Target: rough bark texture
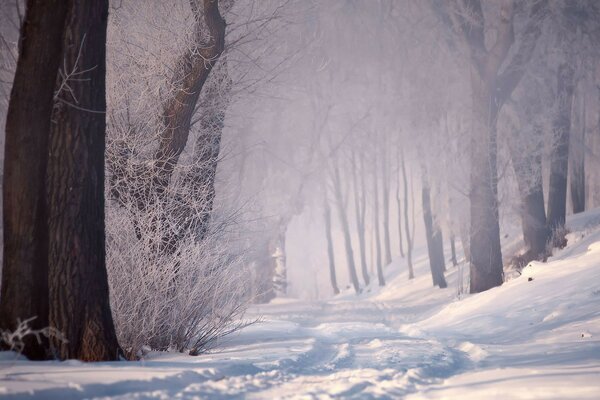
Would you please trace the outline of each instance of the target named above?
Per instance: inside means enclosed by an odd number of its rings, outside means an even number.
[[[571,113],[573,100],[574,84],[574,69],[566,62],[559,66],[558,71],[558,84],[557,88],[558,104],[558,108],[556,117],[553,122],[554,144],[552,148],[550,167],[548,210],[547,222],[550,229],[555,230],[562,228],[565,223],[566,209],[567,187],[568,156],[569,152],[569,140],[571,124]]]
[[[429,260],[433,283],[433,285],[444,289],[447,285],[444,275],[444,265],[445,263],[443,249],[443,243],[441,230],[435,220],[432,211],[431,204],[430,189],[428,180],[425,172],[423,169],[422,182],[422,203],[425,228]]]
[[[18,322],[37,317],[29,324],[34,330],[48,327],[47,237],[47,222],[45,200],[45,182],[54,88],[61,58],[62,40],[68,2],[60,0],[28,0],[24,22],[21,28],[20,49],[7,115],[4,169],[3,206],[4,249],[0,306],[0,329],[14,330]],[[42,359],[48,356],[48,342],[44,338],[40,344],[32,336],[25,340],[24,354],[31,359]]]
[[[52,338],[51,343],[55,355],[62,359],[76,358],[85,361],[116,360],[121,352],[117,342],[109,302],[109,290],[105,262],[104,203],[104,178],[105,118],[106,33],[108,13],[108,0],[71,1],[64,35],[63,64],[67,71],[86,71],[68,82],[70,89],[59,94],[58,106],[54,113],[50,141],[50,154],[48,162],[48,186],[49,246],[48,252],[50,300],[49,309],[50,326],[62,332],[68,342]]]

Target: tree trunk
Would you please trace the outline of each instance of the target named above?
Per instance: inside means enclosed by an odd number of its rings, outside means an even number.
[[[397,155],[397,169],[398,177],[396,187],[396,199],[398,214],[398,225],[399,247],[401,259],[405,257],[403,242],[402,225],[402,210],[400,192],[400,149]]]
[[[325,195],[324,204],[324,215],[326,235],[329,266],[329,272],[330,282],[335,296],[340,293],[337,282],[335,266],[335,259],[333,243],[331,223],[331,213],[329,203]]]
[[[521,218],[524,242],[528,249],[523,260],[525,264],[532,260],[543,258],[546,250],[546,245],[550,237],[550,233],[546,223],[542,173],[542,164],[541,149],[536,149],[532,152],[525,152],[516,146],[522,138],[520,132],[514,131],[512,137],[509,141],[509,148],[512,162],[519,189],[521,200]],[[542,130],[538,127],[534,127],[534,134],[540,136]]]
[[[469,192],[470,204],[470,293],[480,292],[502,284],[503,280],[503,270],[500,240],[497,189],[497,143],[496,120],[499,112],[522,78],[541,32],[541,22],[547,4],[542,1],[532,4],[520,36],[519,44],[514,46],[515,40],[514,23],[516,8],[516,2],[512,0],[500,2],[493,24],[496,39],[487,47],[485,33],[489,28],[480,0],[474,0],[462,3],[459,12],[442,2],[438,3],[446,8],[446,18],[442,21],[454,21],[457,32],[462,37],[464,45],[469,48],[472,104],[473,110],[470,143],[470,188]],[[501,74],[500,68],[506,65]]]
[[[361,177],[360,182],[360,189],[357,174],[358,167],[356,164],[355,153],[352,151],[352,174],[356,222],[360,253],[361,269],[362,274],[365,285],[369,285],[370,279],[367,269],[366,252],[365,225],[365,214],[366,208],[364,180],[364,165],[361,157],[360,170]]]
[[[390,188],[387,151],[384,146],[383,152],[383,156],[381,165],[382,169],[382,180],[383,212],[383,223],[384,239],[385,261],[386,266],[390,264],[392,260],[391,252],[391,248],[389,220],[389,206]],[[383,146],[387,145],[385,142]]]
[[[45,203],[46,186],[45,182],[54,91],[61,58],[62,41],[68,2],[60,0],[28,0],[20,35],[20,50],[7,113],[3,192],[3,223],[4,245],[0,310],[0,329],[14,331],[19,321],[35,318],[28,326],[36,330],[48,327],[48,314],[47,211]],[[33,335],[24,339],[23,354],[32,359],[43,359],[49,356],[48,342],[43,336],[39,343]]]
[[[274,269],[273,282],[273,286],[276,297],[285,297],[287,294],[287,268],[286,261],[285,238],[285,232],[287,227],[287,223],[283,224],[280,223],[279,232],[273,240],[272,238],[271,252],[271,256],[273,260]]]
[[[408,208],[409,200],[409,195],[407,177],[405,165],[404,155],[402,151],[401,158],[401,167],[403,179],[404,197],[404,221],[406,238],[407,246],[407,262],[409,273],[409,279],[414,279],[414,273],[412,261],[412,255],[413,241],[409,224],[409,212]]]
[[[574,132],[571,133],[570,138],[571,143],[570,148],[571,154],[569,158],[570,164],[570,188],[572,208],[574,214],[585,211],[585,200],[586,196],[585,179],[586,121],[586,90],[582,89],[580,95],[580,100],[578,103],[578,114],[577,123],[574,127]]]
[[[558,73],[558,80],[557,93],[558,109],[556,117],[553,122],[554,143],[551,155],[548,208],[547,222],[550,229],[555,230],[562,228],[565,223],[566,212],[567,180],[570,126],[571,128],[571,112],[573,99],[574,85],[574,69],[566,62],[559,66]],[[564,238],[559,239],[562,242]]]
[[[497,134],[495,126],[497,113],[489,83],[482,80],[473,72],[472,84],[473,88],[473,105],[475,113],[473,120],[471,147],[470,204],[470,247],[471,257],[470,280],[470,293],[480,292],[503,284],[503,267],[500,240],[497,189],[497,168],[496,163],[497,141]]]
[[[375,168],[373,180],[373,191],[374,195],[373,208],[373,227],[375,235],[376,264],[377,273],[379,286],[385,286],[385,279],[383,274],[382,263],[381,246],[381,242],[379,228],[379,205],[378,186],[376,168]]]
[[[447,284],[443,273],[445,261],[444,259],[442,235],[438,225],[434,220],[431,205],[430,188],[425,167],[422,167],[422,199],[423,213],[426,235],[431,274],[432,273],[433,285],[442,288],[446,288]]]
[[[127,160],[119,160],[109,167],[111,171],[111,195],[123,203],[133,200],[141,211],[157,200],[164,199],[173,173],[181,155],[187,144],[192,125],[199,122],[200,132],[194,152],[195,165],[185,178],[185,183],[205,201],[201,210],[184,205],[181,210],[172,214],[184,213],[184,223],[167,223],[161,225],[177,225],[176,232],[168,232],[157,246],[162,253],[174,253],[181,234],[185,233],[194,228],[200,241],[206,234],[214,197],[214,179],[219,151],[224,115],[229,99],[229,93],[231,82],[227,73],[227,65],[224,61],[219,68],[224,73],[210,84],[207,91],[223,90],[218,94],[221,100],[218,105],[213,104],[216,93],[203,95],[202,113],[196,121],[191,120],[198,110],[200,96],[211,72],[223,53],[225,45],[225,32],[226,24],[220,14],[218,0],[190,0],[193,15],[195,19],[193,42],[178,61],[171,80],[172,86],[175,90],[163,99],[161,118],[162,126],[159,134],[158,147],[148,168],[140,168],[134,176],[123,176],[129,169],[120,167],[127,165]],[[171,219],[174,215],[162,215],[162,219]],[[197,214],[188,218],[189,213]],[[156,225],[162,224],[158,220]]]
[[[334,167],[334,175],[333,179],[334,183],[334,191],[336,199],[338,214],[343,231],[348,270],[350,278],[356,293],[360,293],[360,288],[356,271],[349,225],[346,213],[346,208],[341,186],[341,178],[339,173],[339,169],[336,164]]]
[[[182,57],[179,61],[172,81],[179,89],[167,99],[163,107],[162,117],[164,128],[160,136],[159,147],[155,155],[155,187],[159,194],[166,190],[175,166],[188,140],[192,120],[201,91],[213,67],[219,58],[225,47],[225,32],[226,24],[219,12],[219,0],[191,0],[192,9],[196,23],[194,35],[194,44]],[[204,25],[208,28],[210,39],[206,44],[206,34],[203,30]]]
[[[455,237],[453,233],[454,232],[450,232],[450,236],[451,256],[451,261],[454,267],[458,265],[456,253]]]
[[[48,255],[50,300],[49,305],[50,326],[63,333],[68,342],[55,338],[51,340],[55,354],[62,359],[76,358],[85,361],[98,361],[117,360],[121,351],[117,342],[109,302],[109,291],[105,261],[104,204],[104,181],[105,117],[106,34],[108,11],[108,0],[72,1],[64,34],[63,64],[67,71],[87,71],[82,75],[68,82],[70,90],[59,94],[59,105],[54,114],[50,140],[50,156],[48,162],[48,191],[49,241]]]

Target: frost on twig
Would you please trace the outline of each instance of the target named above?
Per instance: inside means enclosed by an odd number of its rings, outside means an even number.
[[[53,338],[63,342],[67,342],[67,340],[61,332],[52,327],[47,327],[40,329],[32,329],[30,323],[37,318],[36,317],[32,317],[23,321],[19,320],[16,328],[14,331],[6,330],[0,330],[0,342],[6,346],[10,351],[14,351],[20,354],[23,352],[25,345],[25,337],[34,336],[38,343],[41,343],[43,337],[48,339]]]

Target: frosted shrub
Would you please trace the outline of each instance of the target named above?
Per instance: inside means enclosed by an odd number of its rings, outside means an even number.
[[[221,337],[238,329],[247,323],[241,319],[248,300],[244,278],[248,276],[240,256],[232,255],[227,242],[218,229],[210,230],[201,242],[189,235],[180,240],[177,250],[171,254],[158,251],[156,245],[163,233],[156,216],[162,204],[143,212],[129,210],[119,206],[110,207],[107,213],[107,259],[109,280],[111,289],[111,304],[118,336],[121,344],[131,358],[137,357],[145,346],[155,350],[190,350],[190,354],[197,354],[214,346]],[[134,219],[142,235],[139,239],[135,234]]]

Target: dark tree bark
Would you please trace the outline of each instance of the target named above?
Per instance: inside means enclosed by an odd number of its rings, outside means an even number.
[[[50,141],[50,155],[48,161],[48,189],[49,245],[48,252],[50,301],[49,306],[50,326],[63,333],[68,342],[52,338],[51,343],[55,354],[62,359],[76,358],[85,361],[117,360],[121,352],[116,337],[109,302],[109,289],[105,263],[104,202],[104,181],[105,115],[106,35],[108,12],[108,0],[71,1],[64,36],[63,54],[64,76],[69,71],[86,71],[75,79],[70,79],[68,83],[70,90],[59,93],[58,106],[54,113]]]
[[[433,285],[442,288],[446,288],[447,284],[444,275],[444,266],[445,262],[444,258],[442,232],[434,218],[432,211],[431,205],[430,188],[426,170],[423,165],[422,170],[422,203],[425,228],[431,273],[433,281]]]
[[[567,180],[569,145],[569,140],[571,124],[571,113],[573,100],[574,84],[574,69],[566,62],[559,66],[557,78],[558,80],[557,93],[558,109],[556,117],[553,122],[554,143],[552,150],[550,164],[549,196],[548,203],[548,214],[547,219],[548,227],[552,230],[556,230],[564,227],[566,214]],[[559,239],[562,242],[564,238]]]
[[[413,241],[411,231],[409,225],[409,209],[408,211],[409,197],[408,184],[405,163],[403,151],[402,150],[401,159],[401,168],[403,180],[404,196],[404,217],[405,233],[407,244],[407,262],[409,273],[409,279],[414,279],[414,273],[412,261],[412,255]]]
[[[360,293],[360,287],[356,271],[349,225],[346,210],[344,198],[341,185],[341,179],[338,166],[334,164],[333,179],[334,191],[338,213],[344,236],[344,240],[348,270],[351,281],[356,293]]]
[[[0,329],[14,331],[19,320],[23,321],[35,317],[29,326],[36,330],[48,327],[48,313],[47,212],[45,202],[45,181],[54,91],[57,74],[61,58],[62,40],[67,10],[67,2],[60,0],[28,0],[25,17],[21,30],[19,55],[7,114],[3,190],[3,215],[4,249],[0,306]],[[40,343],[32,336],[25,339],[23,354],[32,359],[43,359],[48,357],[48,342],[44,337]]]
[[[329,272],[330,282],[335,296],[340,293],[337,282],[335,266],[335,259],[331,226],[331,212],[329,203],[325,194],[324,203],[324,215],[326,236],[328,257]]]
[[[370,279],[367,269],[366,250],[366,240],[365,236],[366,232],[365,222],[366,206],[366,199],[364,175],[364,165],[362,157],[360,160],[360,169],[356,162],[356,157],[354,152],[352,152],[352,172],[354,196],[355,212],[360,254],[361,270],[365,285],[369,285]],[[360,171],[360,184],[357,175]]]

